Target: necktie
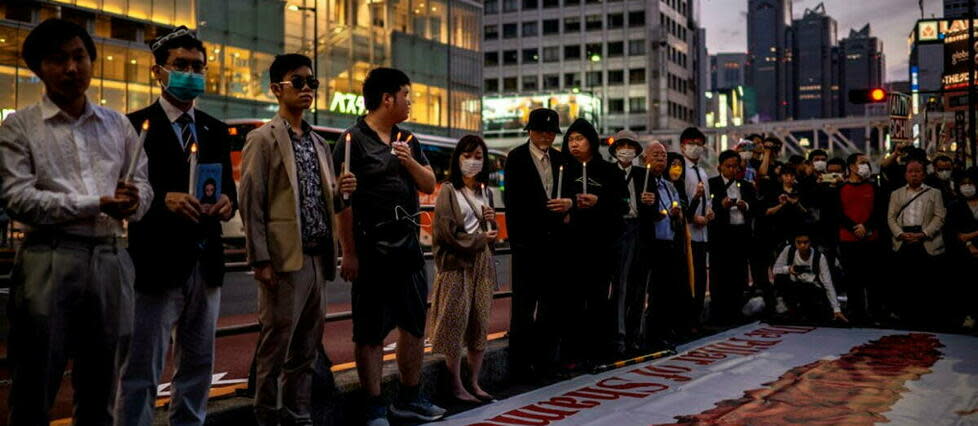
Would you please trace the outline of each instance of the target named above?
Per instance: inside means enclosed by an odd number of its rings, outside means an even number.
[[[549,196],[552,194],[553,184],[552,168],[549,159],[549,154],[545,154],[545,155],[541,157],[540,162],[543,170],[543,174],[542,179],[546,192]]]
[[[698,166],[695,163],[692,167],[697,179],[698,183],[703,183]],[[705,188],[704,190],[704,196],[700,203],[700,208],[702,215],[706,215],[706,205]]]
[[[196,143],[192,126],[194,122],[192,118],[187,113],[183,113],[176,121],[181,129],[181,140],[180,140],[182,148],[186,151],[192,144]]]

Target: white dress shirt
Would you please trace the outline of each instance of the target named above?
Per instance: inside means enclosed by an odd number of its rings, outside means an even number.
[[[899,219],[902,220],[902,226],[906,227],[917,226],[923,226],[923,209],[924,203],[922,200],[923,197],[919,197],[915,199],[908,205]],[[912,198],[927,188],[922,185],[916,192],[907,187],[908,198]]]
[[[638,214],[636,196],[634,184],[630,180],[632,177],[631,173],[633,168],[631,165],[623,167],[620,162],[616,161],[616,165],[625,173],[625,180],[629,195],[629,211],[623,216],[627,219],[637,218]]]
[[[741,200],[742,196],[740,188],[737,182],[731,184],[729,180],[723,177],[721,177],[723,183],[726,187],[726,198]],[[745,221],[744,214],[736,204],[729,209],[730,221],[730,225],[744,225]]]
[[[159,102],[173,129],[177,139],[181,144],[183,149],[182,130],[179,123],[176,122],[185,112],[181,110],[165,99],[167,98],[160,96]],[[192,107],[186,112],[193,122],[190,126],[191,130],[195,139],[199,140],[195,124],[195,108]]]
[[[138,143],[136,131],[128,119],[115,111],[87,102],[83,113],[77,120],[63,112],[45,95],[41,101],[14,113],[0,127],[0,176],[2,180],[2,195],[13,218],[25,224],[28,232],[39,229],[51,229],[74,235],[93,237],[122,236],[122,223],[100,212],[100,197],[114,195],[119,180],[125,177],[130,159]],[[128,220],[137,221],[147,212],[153,198],[153,191],[147,180],[147,157],[141,149],[133,182],[139,191],[140,206]]]
[[[697,191],[698,184],[702,182],[704,186],[704,197],[699,201],[699,205],[694,213],[692,214],[705,217],[712,209],[710,202],[710,192],[708,182],[709,177],[702,167],[683,156],[685,163],[685,187],[687,196],[691,206]],[[691,217],[688,224],[692,242],[708,242],[708,228],[696,226]]]
[[[834,313],[841,312],[840,306],[832,280],[827,260],[824,254],[820,255],[819,276],[817,281],[814,272],[803,273],[798,276],[790,274],[790,266],[800,266],[804,265],[809,266],[812,272],[816,269],[811,265],[814,258],[814,252],[816,249],[812,248],[808,259],[803,259],[799,250],[795,250],[794,259],[792,259],[789,264],[788,253],[791,247],[785,247],[778,257],[773,268],[776,275],[788,275],[793,282],[802,282],[821,286],[825,290],[828,301]]]
[[[548,197],[554,196],[553,186],[557,183],[553,182],[552,167],[552,159],[549,154],[549,150],[542,150],[537,147],[531,142],[529,142],[529,149],[533,160],[539,174],[545,190]]]
[[[456,193],[457,202],[464,216],[464,228],[468,234],[474,234],[480,230],[480,219],[482,215],[482,208],[487,205],[485,196],[477,194],[480,191],[474,191],[465,186],[461,189],[456,189],[452,186],[453,189]],[[474,205],[478,212],[472,209]]]

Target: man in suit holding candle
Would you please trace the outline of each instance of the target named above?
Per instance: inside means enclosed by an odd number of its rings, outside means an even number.
[[[614,342],[616,351],[620,355],[638,350],[641,313],[644,307],[644,291],[647,279],[648,263],[644,256],[648,250],[642,238],[640,217],[642,210],[641,196],[648,171],[648,167],[634,165],[634,161],[643,150],[636,134],[628,130],[623,130],[614,135],[609,151],[621,173],[627,190],[625,201],[629,209],[623,214],[623,227],[622,236],[617,242],[616,250],[618,263],[613,276],[612,311],[614,312],[615,330]]]
[[[151,71],[164,90],[157,102],[128,116],[133,125],[140,130],[149,166],[149,181],[158,196],[141,222],[129,225],[129,250],[136,268],[135,324],[130,352],[123,366],[117,414],[119,424],[143,425],[152,423],[157,394],[171,333],[175,329],[176,370],[173,380],[173,401],[170,406],[170,422],[182,424],[202,424],[205,418],[214,358],[214,342],[225,263],[220,222],[229,220],[236,210],[237,198],[231,167],[228,128],[220,121],[195,108],[195,99],[204,89],[202,74],[206,66],[206,51],[201,41],[186,27],[180,27],[149,42],[155,61]],[[203,205],[191,189],[196,164],[218,163],[222,165],[222,195],[213,203]]]
[[[728,150],[720,154],[718,167],[721,175],[708,180],[712,197],[712,211],[716,213],[716,220],[710,225],[711,257],[711,278],[710,282],[711,302],[711,318],[713,322],[724,324],[738,319],[744,293],[747,288],[749,272],[748,265],[752,234],[751,227],[753,215],[752,207],[757,207],[756,191],[752,183],[737,178],[742,163],[740,155],[736,151]]]
[[[342,194],[352,193],[357,187],[356,178],[347,172],[334,177],[330,146],[303,118],[305,111],[311,107],[319,81],[315,76],[310,58],[297,54],[278,55],[270,66],[271,87],[279,103],[279,113],[264,126],[249,133],[242,155],[240,194],[241,215],[245,230],[248,261],[259,284],[259,320],[262,326],[256,352],[256,379],[255,412],[258,425],[293,424],[311,424],[310,401],[313,367],[324,326],[326,282],[335,276],[337,231],[333,225],[334,212],[341,204]]]
[[[552,372],[557,353],[560,326],[557,311],[560,307],[554,298],[560,292],[559,284],[565,281],[559,276],[561,268],[549,267],[559,264],[561,251],[568,237],[565,219],[573,204],[571,182],[562,176],[564,159],[560,152],[552,148],[556,135],[561,133],[557,111],[541,108],[531,112],[527,126],[528,142],[512,150],[508,155],[505,168],[506,188],[503,194],[507,209],[506,220],[512,251],[512,308],[509,338],[512,376],[519,380],[532,380],[535,374],[546,375]]]

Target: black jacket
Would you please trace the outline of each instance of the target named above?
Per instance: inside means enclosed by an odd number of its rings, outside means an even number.
[[[712,206],[715,216],[715,220],[711,223],[709,232],[711,236],[711,240],[716,239],[721,239],[728,233],[731,228],[730,219],[730,210],[723,207],[723,200],[726,198],[727,190],[721,175],[708,179],[709,191],[713,195]],[[737,179],[734,184],[740,184],[741,199],[747,203],[748,207],[747,211],[743,212],[745,221],[744,225],[750,227],[754,216],[758,214],[763,215],[763,207],[757,198],[756,191],[753,184],[744,180]]]
[[[530,141],[513,149],[508,155],[505,167],[505,187],[503,194],[506,210],[506,222],[510,243],[515,248],[545,247],[559,241],[566,236],[567,228],[563,221],[564,214],[550,212],[547,208],[548,199],[557,195],[558,171],[564,160],[559,151],[552,148],[548,149],[552,172],[553,189],[550,195],[546,193],[530,151]],[[569,180],[565,171],[563,197],[569,197]]]
[[[197,261],[201,263],[201,273],[208,286],[222,286],[225,260],[221,235],[222,228],[218,218],[202,217],[200,224],[195,224],[169,211],[164,204],[167,192],[187,193],[189,182],[189,150],[185,151],[162,107],[158,101],[147,108],[131,113],[127,116],[140,133],[143,121],[149,119],[150,125],[144,147],[148,158],[149,181],[156,195],[150,208],[142,220],[129,225],[129,252],[133,260],[136,276],[135,287],[142,291],[162,290],[182,286],[189,277]],[[235,211],[237,210],[237,195],[230,158],[230,141],[227,125],[199,110],[194,109],[198,148],[198,164],[222,163],[222,194],[227,195]]]

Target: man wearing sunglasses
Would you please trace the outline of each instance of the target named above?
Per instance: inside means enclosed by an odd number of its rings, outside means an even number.
[[[225,263],[220,221],[229,221],[236,209],[237,199],[230,160],[228,128],[220,121],[195,108],[195,99],[204,92],[205,47],[188,28],[180,27],[148,43],[156,59],[151,71],[163,90],[157,102],[127,116],[138,132],[145,132],[145,149],[149,166],[149,182],[157,196],[143,220],[129,225],[129,250],[136,269],[134,330],[129,354],[123,366],[117,413],[118,425],[152,425],[157,393],[171,334],[175,330],[175,362],[169,418],[171,424],[204,424],[214,359],[215,334]],[[215,202],[205,204],[189,189],[191,155],[196,155],[198,164],[221,164],[221,193]]]
[[[245,229],[247,257],[259,284],[259,318],[262,325],[256,353],[256,381],[255,412],[258,425],[311,424],[310,401],[313,365],[324,327],[327,280],[334,279],[338,259],[332,218],[343,202],[343,194],[351,194],[356,188],[356,178],[350,173],[334,174],[330,147],[303,118],[304,112],[312,106],[319,83],[315,77],[310,58],[297,54],[277,55],[270,68],[271,88],[279,103],[279,113],[264,126],[249,133],[243,151],[240,187],[241,216]]]

